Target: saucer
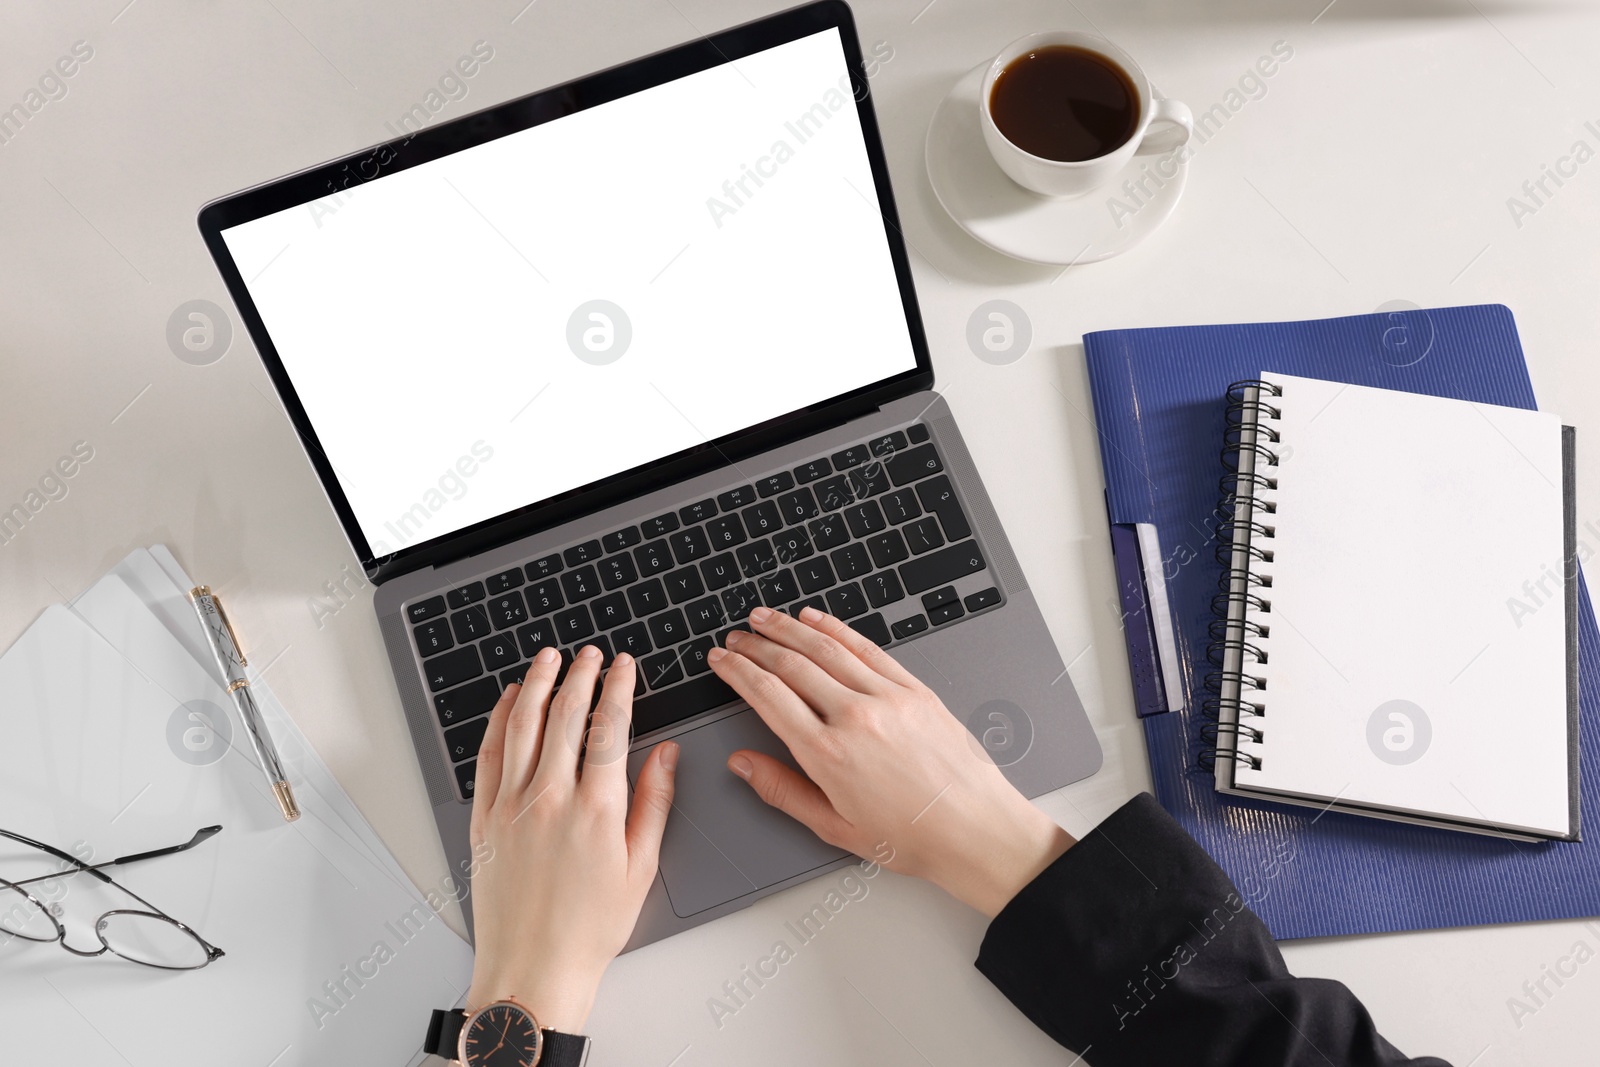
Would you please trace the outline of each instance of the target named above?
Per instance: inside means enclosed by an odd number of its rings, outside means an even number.
[[[1169,218],[1181,197],[1188,171],[1180,149],[1137,155],[1102,187],[1076,198],[1045,197],[1019,186],[999,168],[983,139],[979,118],[979,100],[986,61],[963,76],[939,105],[928,129],[925,153],[930,183],[940,204],[966,233],[990,248],[1014,258],[1043,264],[1069,265],[1107,259],[1135,246]]]

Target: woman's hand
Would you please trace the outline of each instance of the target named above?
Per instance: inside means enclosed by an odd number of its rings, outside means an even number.
[[[617,655],[606,677],[598,707],[588,715],[603,657],[593,646],[581,649],[552,701],[560,660],[554,649],[543,649],[534,659],[521,686],[510,685],[492,712],[478,759],[470,838],[479,864],[472,884],[477,956],[467,1007],[472,1011],[498,999],[514,999],[528,1008],[541,1024],[566,1033],[581,1033],[606,965],[625,945],[656,873],[659,845],[671,803],[678,746],[670,741],[655,747],[640,772],[630,812],[626,769],[636,666],[629,655]],[[578,751],[587,742],[581,769]]]
[[[760,752],[742,750],[729,757],[728,768],[746,778],[764,801],[804,823],[823,840],[898,871],[926,878],[991,918],[1075,841],[1008,782],[979,744],[931,692],[883,650],[839,620],[807,607],[798,619],[760,607],[751,613],[752,634],[730,633],[726,651],[714,648],[707,658],[716,674],[740,693],[787,746],[805,775]]]

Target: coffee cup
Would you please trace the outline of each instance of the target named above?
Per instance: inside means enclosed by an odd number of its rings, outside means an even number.
[[[1185,144],[1193,134],[1193,115],[1184,103],[1157,98],[1147,76],[1127,52],[1100,36],[1076,31],[1033,33],[1010,44],[993,59],[985,73],[980,94],[980,121],[984,139],[997,164],[1014,182],[1038,194],[1055,197],[1081,196],[1108,182],[1139,152],[1169,151]]]

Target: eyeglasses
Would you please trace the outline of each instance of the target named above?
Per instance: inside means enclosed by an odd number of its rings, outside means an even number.
[[[225,954],[202,938],[193,930],[102,873],[101,868],[132,863],[186,851],[222,831],[219,825],[197,830],[188,842],[170,847],[123,856],[100,864],[88,865],[68,853],[16,833],[0,829],[0,836],[41,851],[67,865],[58,872],[15,881],[0,878],[0,945],[14,938],[43,943],[56,942],[68,952],[81,957],[97,957],[109,952],[128,961],[160,969],[185,970],[202,968]],[[100,948],[82,951],[67,944],[65,931],[58,918],[63,911],[59,902],[45,904],[22,886],[74,875],[82,871],[130,896],[146,909],[113,909],[105,912],[94,922]]]

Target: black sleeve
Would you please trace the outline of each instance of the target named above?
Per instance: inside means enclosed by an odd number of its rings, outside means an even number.
[[[1362,1003],[1340,982],[1290,976],[1270,934],[1220,868],[1148,794],[1140,794],[1117,811],[1022,890],[990,924],[976,962],[978,969],[1037,1026],[1095,1067],[1144,1067],[1151,1064],[1367,1067],[1371,1066],[1449,1067],[1442,1059],[1405,1057],[1378,1033]]]

